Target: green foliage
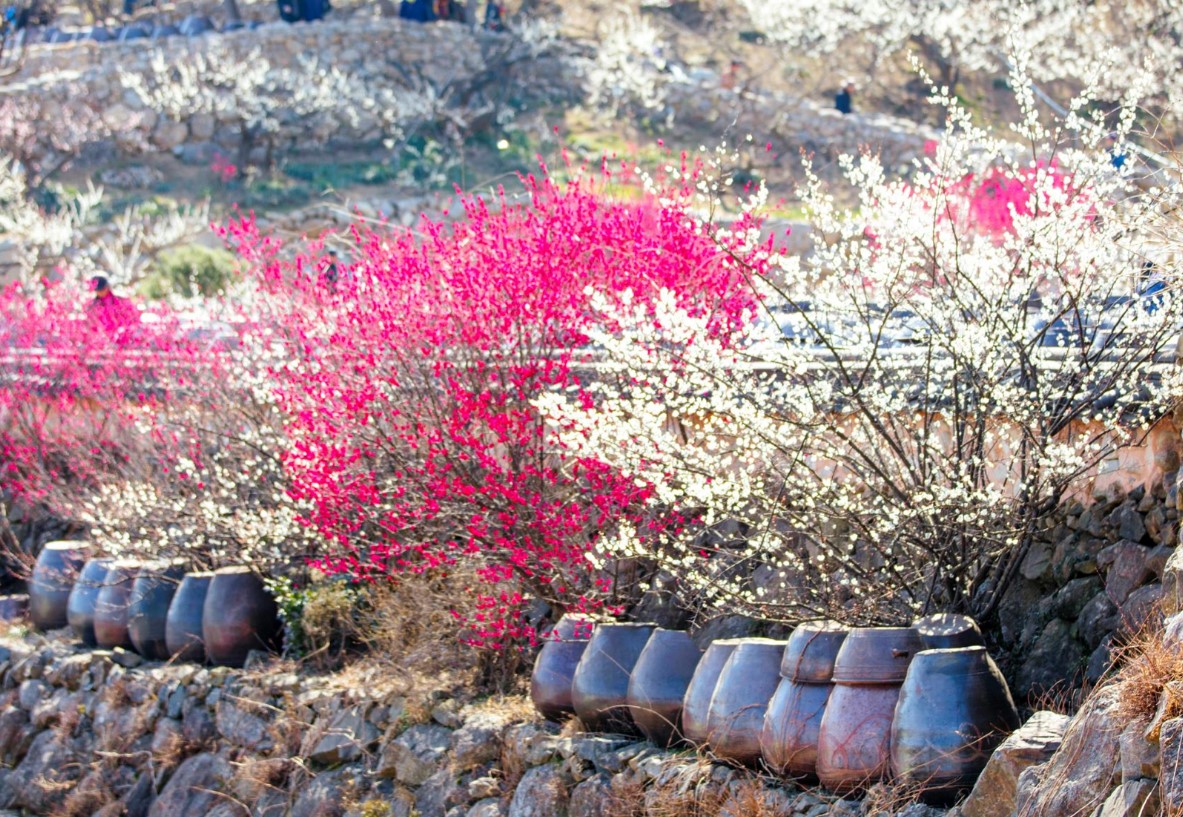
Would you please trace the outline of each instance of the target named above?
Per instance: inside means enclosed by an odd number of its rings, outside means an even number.
[[[276,600],[280,619],[284,626],[284,653],[289,658],[312,661],[325,669],[338,665],[346,652],[358,645],[362,631],[361,621],[369,606],[367,597],[358,586],[341,580],[331,580],[298,586],[290,578],[279,577],[266,580],[266,587]]]
[[[158,299],[174,295],[199,295],[208,297],[218,294],[237,276],[235,257],[226,250],[194,245],[165,250],[157,258],[154,270],[145,277],[140,286],[140,293],[148,299]]]
[[[396,180],[397,170],[386,163],[367,161],[352,161],[335,163],[293,162],[286,164],[283,171],[290,177],[310,184],[319,190],[344,188],[360,185],[375,185],[387,183]]]

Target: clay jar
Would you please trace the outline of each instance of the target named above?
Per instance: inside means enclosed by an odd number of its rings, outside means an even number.
[[[251,650],[271,650],[276,646],[280,633],[277,605],[274,599],[266,590],[261,578],[243,565],[216,570],[209,586],[203,606],[203,637],[207,656],[212,663],[241,668]]]
[[[1006,682],[983,646],[921,651],[911,662],[896,708],[891,740],[891,764],[896,775],[909,783],[919,786],[926,799],[938,802],[952,801],[972,787],[996,747],[1021,724]]]
[[[201,663],[206,660],[202,624],[204,603],[214,572],[194,572],[185,575],[170,602],[165,623],[165,641],[169,656],[181,661],[193,661]]]
[[[627,690],[627,704],[634,722],[647,739],[662,747],[668,747],[682,741],[681,712],[685,693],[703,654],[685,631],[659,629],[654,630],[632,671]]]
[[[709,717],[711,701],[720,675],[736,646],[745,639],[720,639],[710,643],[699,662],[683,699],[682,712],[682,729],[684,738],[689,742],[700,747],[707,745],[709,733]]]
[[[145,658],[163,660],[170,656],[166,643],[166,623],[169,607],[184,572],[183,564],[166,562],[146,565],[141,569],[133,583],[129,603],[128,626],[129,636],[136,650]]]
[[[790,636],[781,665],[781,679],[766,712],[761,737],[761,753],[766,765],[775,773],[803,780],[815,780],[818,742],[821,720],[832,691],[832,673],[837,654],[848,632],[846,626],[830,621],[802,623]]]
[[[631,623],[602,623],[597,625],[572,678],[572,702],[578,716],[588,730],[593,731],[633,734],[637,731],[627,706],[627,691],[631,672],[655,627],[651,624]]]
[[[593,626],[591,620],[585,616],[570,613],[561,617],[545,640],[532,670],[530,690],[531,699],[537,711],[546,719],[558,722],[576,713],[571,694],[572,678],[590,639]]]
[[[971,617],[955,614],[941,613],[923,617],[913,622],[912,627],[919,633],[925,649],[946,649],[975,646],[984,646],[984,639],[976,622]]]
[[[140,562],[128,560],[117,560],[110,565],[95,603],[94,614],[94,628],[97,645],[108,650],[117,647],[130,650],[134,648],[128,631],[129,611],[132,587],[140,568]]]
[[[760,740],[766,709],[780,681],[779,670],[787,642],[769,639],[752,638],[740,640],[722,669],[711,701],[708,718],[708,744],[717,756],[740,764],[757,765],[760,759]]]
[[[67,607],[67,616],[69,624],[78,638],[87,646],[96,646],[94,623],[95,605],[109,569],[115,560],[111,558],[96,558],[88,560],[81,571],[69,596]]]
[[[883,778],[889,770],[891,729],[896,705],[910,660],[924,647],[915,629],[902,627],[852,628],[838,652],[833,675],[834,687],[820,722],[818,740],[817,775],[823,786],[842,794],[861,789]]]
[[[36,629],[44,631],[62,628],[68,625],[67,609],[69,596],[78,574],[84,563],[87,543],[79,541],[54,541],[44,545],[37,559],[28,586],[30,620]]]

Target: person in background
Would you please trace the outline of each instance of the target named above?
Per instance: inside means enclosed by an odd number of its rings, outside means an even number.
[[[105,277],[96,275],[89,280],[90,288],[94,293],[94,297],[87,307],[87,313],[89,317],[108,332],[112,332],[139,322],[139,310],[127,299],[115,295]]]
[[[301,0],[277,0],[280,17],[284,22],[295,22],[301,20],[303,16],[303,8]]]
[[[327,252],[327,261],[320,275],[320,282],[323,287],[331,292],[335,291],[337,283],[339,279],[338,254],[334,249]]]
[[[835,108],[844,115],[852,113],[852,105],[853,93],[855,89],[854,83],[848,80],[835,97]]]
[[[504,30],[504,5],[496,0],[488,0],[485,11],[484,26],[487,30],[498,31]]]

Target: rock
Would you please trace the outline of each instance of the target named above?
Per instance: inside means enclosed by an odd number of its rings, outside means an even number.
[[[1119,621],[1117,608],[1105,593],[1100,593],[1085,605],[1076,623],[1077,629],[1080,636],[1090,649],[1096,649],[1110,633],[1116,629]]]
[[[486,714],[478,714],[468,718],[462,727],[451,735],[451,762],[454,768],[462,772],[498,758],[501,754],[502,744],[501,736],[508,724],[507,718]]]
[[[115,647],[112,651],[110,657],[113,662],[117,665],[129,669],[136,668],[143,664],[143,658],[137,654],[123,649],[119,647]]]
[[[260,703],[252,701],[244,697],[218,695],[216,705],[216,727],[219,734],[232,743],[253,751],[264,751],[272,748],[274,742],[270,732],[268,720],[264,718],[266,711]]]
[[[504,762],[508,765],[521,768],[540,765],[549,761],[558,755],[558,739],[553,733],[555,726],[549,724],[526,723],[512,725],[507,729],[503,738],[503,752]]]
[[[1077,619],[1086,605],[1103,587],[1103,583],[1098,576],[1089,576],[1072,580],[1058,590],[1052,597],[1054,614],[1067,621],[1073,621]]]
[[[752,618],[740,615],[726,615],[714,618],[709,621],[693,634],[693,638],[696,644],[703,649],[713,641],[720,639],[752,636],[759,630],[759,622]]]
[[[1159,794],[1157,785],[1155,780],[1138,779],[1126,782],[1112,791],[1097,813],[1097,817],[1142,817],[1159,813]]]
[[[1053,543],[1044,541],[1038,540],[1033,542],[1020,568],[1021,575],[1029,581],[1046,581],[1050,579],[1053,559]]]
[[[1148,725],[1145,721],[1140,721],[1129,724],[1121,734],[1119,742],[1122,782],[1129,782],[1142,778],[1158,778],[1161,764],[1159,742],[1149,740],[1145,735]]]
[[[1083,667],[1085,655],[1083,647],[1073,635],[1071,625],[1061,619],[1055,618],[1050,621],[1029,652],[1019,671],[1017,681],[1017,693],[1024,698],[1050,691],[1066,683],[1074,683]]]
[[[316,775],[311,782],[299,788],[298,795],[290,812],[290,817],[338,817],[344,813],[344,801],[346,793],[351,787],[352,772],[344,769]]]
[[[207,141],[211,140],[215,132],[216,122],[213,116],[203,113],[197,113],[189,118],[189,130],[195,140],[202,141]]]
[[[49,695],[50,689],[48,684],[38,679],[31,679],[22,682],[18,688],[18,701],[21,708],[29,712],[45,697]]]
[[[603,775],[596,775],[576,785],[571,791],[568,809],[568,817],[606,817],[611,799],[611,786],[610,779]]]
[[[569,795],[567,788],[556,766],[548,765],[533,768],[527,771],[520,781],[509,806],[507,817],[568,817]]]
[[[1183,709],[1183,680],[1168,680],[1160,692],[1156,711],[1146,729],[1144,734],[1148,741],[1160,741],[1160,733],[1163,726],[1167,721],[1176,717]]]
[[[467,794],[470,800],[479,800],[497,797],[500,792],[500,782],[497,778],[485,776],[477,778],[469,782],[467,786]]]
[[[151,750],[155,758],[162,758],[177,752],[179,747],[183,745],[184,741],[182,724],[176,720],[168,718],[161,718],[156,724],[151,744]]]
[[[351,762],[358,759],[370,750],[377,741],[380,735],[378,728],[367,720],[368,707],[364,705],[356,705],[339,712],[331,721],[327,732],[317,743],[309,755],[310,760],[325,766]]]
[[[204,706],[194,705],[184,714],[182,724],[183,738],[189,743],[195,745],[204,745],[213,740],[217,733],[217,729],[214,718]]]
[[[1086,667],[1085,676],[1088,683],[1096,685],[1111,668],[1113,661],[1112,651],[1113,635],[1108,635],[1089,657]]]
[[[72,789],[72,783],[79,780],[86,765],[74,750],[72,742],[51,729],[39,733],[32,741],[20,764],[4,780],[4,788],[8,794],[0,793],[0,800],[7,800],[9,805],[24,808],[36,814],[47,814],[59,809]]]
[[[1183,808],[1183,718],[1173,718],[1162,723],[1160,735],[1161,757],[1161,770],[1159,779],[1161,787],[1162,809],[1164,814],[1178,814]]]
[[[1153,583],[1140,587],[1131,593],[1120,611],[1120,628],[1125,633],[1132,634],[1158,628],[1162,623],[1160,608],[1163,592],[1161,584]]]
[[[158,796],[149,811],[149,817],[202,817],[223,799],[217,792],[224,791],[233,772],[230,765],[223,757],[207,753],[202,753],[189,758],[182,762]]]
[[[1132,500],[1127,500],[1120,505],[1106,518],[1105,522],[1116,530],[1118,536],[1122,539],[1139,544],[1146,535],[1147,531],[1142,514],[1137,511],[1136,502]]]
[[[1160,545],[1170,536],[1169,525],[1165,508],[1160,505],[1156,505],[1145,515],[1145,523],[1146,533],[1153,542]]]
[[[481,800],[473,805],[467,812],[466,817],[503,817],[503,811],[499,800],[495,798]]]
[[[1162,581],[1163,593],[1162,608],[1164,615],[1170,616],[1183,611],[1183,548],[1177,546],[1167,559],[1162,574]]]
[[[441,725],[451,729],[458,729],[464,722],[460,716],[458,704],[454,701],[445,701],[433,708],[431,714],[432,720]]]
[[[1020,641],[1028,613],[1042,600],[1044,595],[1036,583],[1025,580],[1015,580],[1004,596],[999,608],[999,618],[1004,644],[1015,645]]]
[[[123,817],[147,817],[156,798],[156,793],[153,781],[152,775],[148,773],[141,773],[133,785],[121,799]]]
[[[447,769],[442,769],[424,781],[415,794],[415,809],[421,817],[445,817],[451,808],[464,802],[466,797],[466,790],[459,786],[453,773]]]
[[[1103,550],[1098,556],[1098,566],[1106,571],[1105,591],[1110,600],[1117,605],[1122,605],[1134,590],[1152,578],[1153,574],[1150,563],[1150,550],[1132,541],[1119,541]]]
[[[1094,693],[1072,720],[1064,736],[1061,748],[1039,772],[1042,782],[1028,805],[1031,813],[1046,817],[1077,817],[1082,814],[1089,814],[1106,798],[1120,776],[1119,739],[1124,726],[1116,714],[1118,691],[1115,687],[1108,687]]]
[[[410,786],[421,785],[438,770],[438,764],[444,757],[451,743],[451,730],[434,724],[419,724],[408,729],[396,738],[383,745],[375,773],[380,777],[391,778]]]
[[[973,789],[961,807],[962,817],[1008,817],[1015,810],[1017,785],[1021,773],[1026,769],[1047,762],[1060,746],[1070,721],[1069,717],[1048,711],[1041,711],[1036,713],[1021,727],[996,748]]]

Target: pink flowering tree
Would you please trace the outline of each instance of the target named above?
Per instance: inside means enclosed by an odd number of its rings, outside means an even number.
[[[466,565],[480,580],[454,609],[474,645],[497,646],[534,635],[524,610],[537,598],[557,609],[594,608],[620,601],[606,573],[593,567],[613,555],[598,546],[623,518],[655,534],[673,523],[666,509],[647,507],[652,487],[556,444],[532,401],[543,392],[560,391],[578,399],[589,373],[588,329],[597,319],[588,295],[597,291],[642,310],[660,297],[673,299],[719,335],[751,318],[753,305],[734,255],[753,251],[740,240],[721,247],[687,208],[703,168],[685,160],[665,189],[643,193],[638,174],[625,167],[561,184],[548,176],[525,178],[523,194],[459,198],[459,217],[450,222],[423,220],[416,230],[355,228],[353,261],[329,274],[329,261],[315,246],[291,256],[276,242],[260,235],[249,218],[231,226],[228,235],[263,280],[268,339],[285,350],[271,370],[288,423],[289,446],[285,458],[296,498],[310,506],[305,520],[325,537],[319,567],[367,579]],[[614,201],[600,192],[601,182],[636,186],[636,201]]]

